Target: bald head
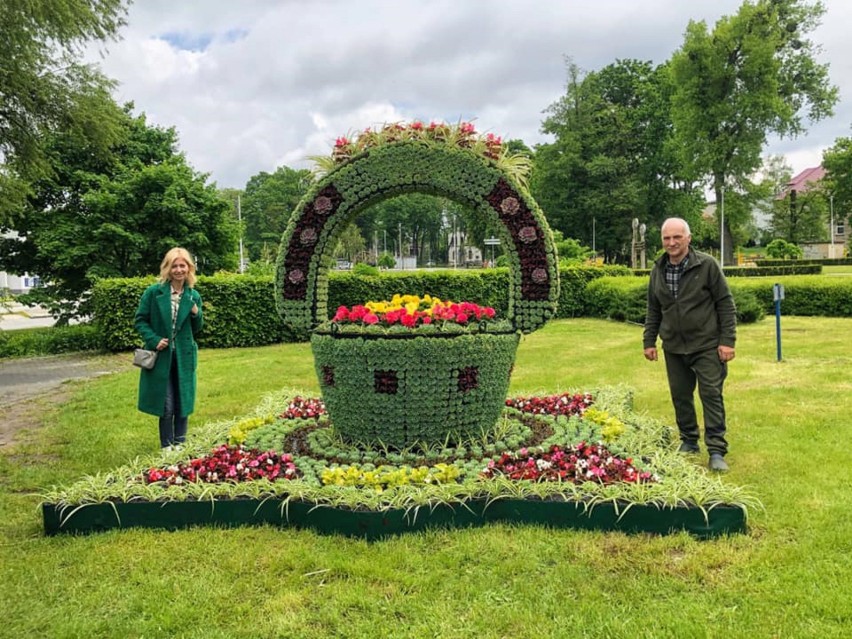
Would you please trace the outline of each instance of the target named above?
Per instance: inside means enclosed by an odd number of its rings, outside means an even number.
[[[672,217],[665,220],[661,228],[661,232],[663,247],[669,258],[670,263],[674,264],[678,264],[688,255],[691,238],[691,234],[688,223],[684,219]]]

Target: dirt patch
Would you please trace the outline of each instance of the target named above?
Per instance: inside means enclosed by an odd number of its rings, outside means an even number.
[[[90,356],[71,355],[7,360],[0,361],[0,448],[12,443],[20,432],[41,427],[42,423],[41,416],[47,407],[61,404],[68,399],[73,390],[64,383],[70,380],[89,378],[128,369],[128,355]]]

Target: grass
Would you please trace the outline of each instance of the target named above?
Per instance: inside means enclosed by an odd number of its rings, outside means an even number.
[[[839,266],[832,265],[828,266],[823,266],[822,273],[823,275],[836,276],[847,276],[852,275],[852,265],[841,265]]]
[[[71,398],[57,407],[44,403],[42,428],[22,434],[17,444],[0,450],[0,521],[4,633],[9,636],[96,637],[333,637],[470,637],[847,637],[852,629],[851,593],[852,505],[848,399],[852,384],[852,319],[786,317],[783,322],[784,362],[775,362],[774,321],[741,327],[737,354],[726,389],[732,469],[724,481],[749,487],[764,503],[766,511],[753,513],[750,533],[700,542],[684,534],[658,537],[500,525],[468,530],[427,532],[374,543],[279,528],[196,529],[173,532],[128,530],[81,537],[44,538],[33,493],[156,451],[155,420],[135,412],[135,370],[73,384]],[[623,383],[635,388],[635,409],[661,419],[672,419],[663,363],[647,363],[641,356],[641,327],[593,320],[556,321],[521,341],[511,393],[551,392]],[[189,426],[246,413],[268,392],[287,386],[317,392],[308,345],[201,352],[198,409]]]

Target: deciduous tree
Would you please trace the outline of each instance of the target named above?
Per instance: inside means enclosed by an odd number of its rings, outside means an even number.
[[[670,64],[675,89],[672,100],[672,114],[679,147],[686,164],[708,179],[714,191],[717,203],[722,203],[724,189],[741,190],[745,182],[760,166],[762,150],[770,133],[786,136],[796,136],[805,130],[804,120],[817,121],[830,114],[838,98],[837,89],[829,83],[827,64],[820,64],[815,60],[820,48],[808,38],[824,13],[822,2],[809,3],[803,0],[758,0],[744,2],[735,15],[722,17],[710,31],[704,21],[688,23],[683,46],[674,55]],[[731,262],[734,241],[730,228],[745,224],[748,215],[725,209],[725,262]]]
[[[245,230],[244,239],[248,257],[253,261],[261,260],[275,262],[278,248],[291,213],[295,208],[313,181],[312,173],[305,169],[298,170],[282,165],[274,173],[262,172],[251,177],[246,186],[241,202],[241,214]]]
[[[167,249],[182,245],[195,255],[201,273],[235,267],[236,224],[229,215],[230,206],[206,180],[208,176],[195,172],[177,150],[176,131],[148,125],[144,115],[133,117],[131,104],[122,111],[120,140],[104,152],[73,131],[47,134],[44,144],[51,171],[31,184],[26,204],[12,225],[0,225],[0,230],[14,230],[18,236],[0,239],[0,268],[14,273],[36,272],[47,285],[31,294],[36,301],[47,304],[61,322],[90,314],[89,293],[96,278],[158,274],[160,262]]]
[[[56,2],[52,0],[3,0],[0,4],[0,142],[0,222],[21,209],[29,181],[50,170],[42,142],[46,135],[57,130],[75,130],[85,134],[91,144],[104,148],[113,143],[118,130],[119,112],[109,95],[112,84],[93,66],[79,63],[82,48],[91,41],[103,42],[116,38],[120,27],[125,24],[127,0],[77,0],[73,2]]]

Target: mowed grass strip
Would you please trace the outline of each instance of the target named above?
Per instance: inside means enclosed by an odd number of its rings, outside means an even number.
[[[41,427],[21,434],[16,444],[0,450],[0,523],[4,635],[67,637],[369,637],[848,637],[852,628],[852,517],[852,461],[848,409],[852,380],[852,319],[782,318],[782,362],[777,362],[774,318],[741,328],[727,387],[731,472],[721,480],[751,487],[767,508],[752,515],[750,533],[700,542],[684,534],[661,537],[502,525],[407,535],[375,543],[272,527],[225,529],[199,528],[175,532],[128,530],[78,537],[43,537],[35,492],[157,452],[156,420],[135,412],[137,372],[132,370],[72,384],[69,398],[58,406],[41,402]],[[625,384],[635,389],[635,410],[672,421],[663,363],[646,363],[641,352],[641,327],[597,320],[562,320],[522,339],[511,386],[511,394],[593,389],[602,385]],[[287,386],[318,393],[308,344],[201,352],[198,408],[189,425],[234,417],[250,411],[265,393]]]

